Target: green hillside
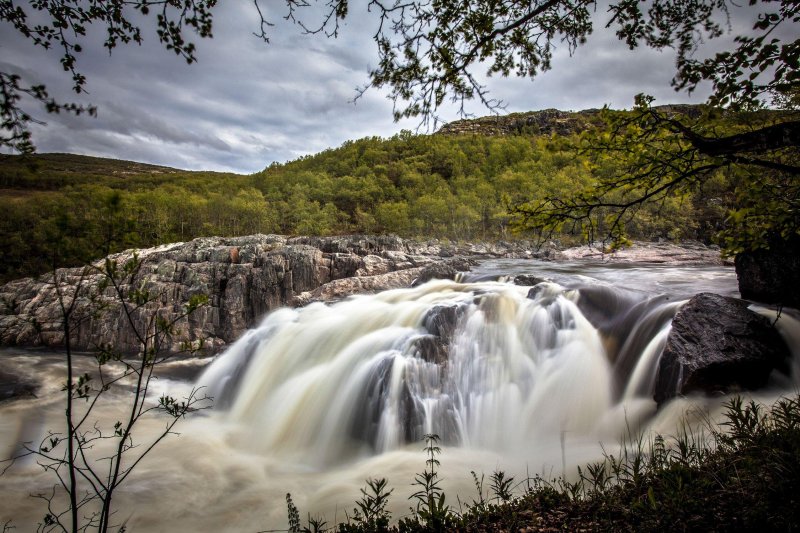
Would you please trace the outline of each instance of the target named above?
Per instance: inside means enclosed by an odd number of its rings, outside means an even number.
[[[187,171],[130,162],[63,154],[44,154],[27,157],[7,156],[0,159],[0,245],[4,261],[0,269],[1,281],[48,271],[54,265],[77,265],[110,251],[187,240],[198,236],[267,233],[322,235],[361,232],[471,240],[530,236],[515,232],[514,206],[551,196],[566,196],[591,185],[597,176],[615,171],[615,159],[583,153],[582,138],[600,123],[596,110],[572,114],[550,110],[453,124],[435,135],[416,135],[405,131],[389,139],[365,138],[284,164],[274,164],[253,175]],[[733,187],[723,175],[700,192],[646,207],[628,224],[629,236],[641,239],[700,239],[708,242],[724,223],[725,214],[733,201]],[[566,241],[579,239],[582,235],[560,235]]]

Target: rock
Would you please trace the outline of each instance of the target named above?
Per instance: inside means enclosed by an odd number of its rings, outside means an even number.
[[[570,248],[558,253],[559,258],[570,260],[601,260],[605,262],[634,263],[653,263],[675,265],[679,264],[688,265],[719,265],[723,264],[719,249],[710,248],[700,243],[692,242],[687,242],[676,244],[665,242],[634,242],[631,246],[612,251],[604,250],[601,245],[582,246]]]
[[[304,236],[287,239],[287,245],[303,244],[316,248],[325,253],[333,253],[352,254],[363,256],[373,253],[379,254],[386,251],[404,251],[406,243],[404,240],[394,235],[349,235],[345,236],[315,237]]]
[[[521,274],[514,277],[513,282],[515,285],[522,286],[534,286],[542,283],[551,281],[551,280],[533,275],[525,274]]]
[[[354,274],[356,276],[371,276],[385,274],[393,270],[391,261],[382,257],[374,255],[368,255],[361,258],[361,261],[359,267]]]
[[[437,133],[444,135],[457,135],[472,134],[492,136],[519,135],[568,135],[586,130],[594,123],[598,123],[599,110],[595,109],[577,112],[566,112],[553,109],[519,113],[498,116],[492,116],[454,121],[444,125]]]
[[[412,349],[417,357],[427,362],[441,366],[445,364],[448,359],[449,352],[447,347],[444,343],[441,338],[433,335],[427,335],[416,338],[412,343]]]
[[[422,324],[427,331],[432,335],[441,339],[442,343],[449,344],[459,320],[464,314],[466,310],[466,304],[460,305],[437,305],[430,309],[423,318]]]
[[[760,250],[738,254],[735,259],[735,267],[742,297],[751,300],[768,303],[779,304],[791,307],[800,308],[800,237],[796,236],[789,241],[773,239],[768,250]]]
[[[341,279],[332,281],[321,286],[312,291],[308,291],[298,295],[289,302],[292,306],[302,306],[313,302],[338,300],[356,294],[373,293],[385,290],[409,287],[414,280],[424,269],[419,267],[374,276],[354,277]]]
[[[661,357],[657,373],[654,399],[660,404],[676,396],[693,392],[726,393],[741,390],[753,390],[764,386],[771,372],[776,369],[787,371],[788,349],[780,336],[768,319],[748,309],[748,302],[703,292],[689,300],[676,314]]]
[[[541,135],[548,136],[553,135],[566,136],[582,132],[595,127],[603,127],[600,109],[591,109],[574,112],[560,111],[555,108],[536,111],[514,113],[459,120],[445,124],[435,133],[439,135],[480,135],[487,136],[528,135]],[[659,105],[654,108],[669,115],[679,114],[697,118],[701,113],[701,106],[684,104]]]
[[[167,321],[175,321],[175,336],[164,340],[163,348],[179,352],[183,341],[204,341],[208,352],[216,352],[235,340],[265,314],[280,306],[338,299],[360,292],[371,292],[408,286],[416,279],[455,278],[458,271],[468,271],[475,258],[531,257],[531,244],[523,241],[481,244],[408,241],[395,236],[356,235],[323,237],[293,237],[260,234],[233,238],[208,237],[146,249],[125,251],[108,258],[121,266],[136,254],[142,264],[122,290],[143,289],[151,295],[150,301],[127,316],[112,289],[101,286],[103,276],[98,272],[104,261],[99,261],[82,276],[83,268],[60,269],[56,277],[64,287],[82,285],[76,316],[83,316],[72,338],[74,349],[90,350],[99,345],[108,345],[124,352],[134,352],[139,348],[135,330],[144,331],[156,314]],[[0,345],[59,347],[64,343],[60,310],[51,275],[12,281],[0,287]],[[188,317],[182,316],[185,304],[195,295],[207,295],[209,303]]]
[[[423,268],[420,272],[417,278],[413,281],[412,286],[418,286],[434,279],[440,279],[455,280],[458,273],[456,269],[447,262],[437,262]]]

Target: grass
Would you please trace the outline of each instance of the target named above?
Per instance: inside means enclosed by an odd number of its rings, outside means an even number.
[[[393,525],[385,508],[390,492],[384,480],[370,480],[356,509],[362,509],[345,522],[328,528],[319,528],[320,520],[304,528],[290,511],[291,531],[388,532],[392,533],[457,531],[470,532],[521,531],[539,532],[576,531],[640,532],[645,531],[701,531],[726,532],[800,531],[800,397],[782,398],[770,407],[735,397],[726,403],[725,417],[720,429],[710,428],[706,435],[684,431],[668,439],[658,436],[649,440],[639,437],[626,442],[616,455],[605,454],[604,460],[580,468],[577,482],[561,479],[547,480],[537,477],[523,481],[524,493],[514,496],[511,490],[513,479],[497,471],[490,478],[489,488],[484,491],[484,477],[472,473],[478,495],[463,513],[445,505],[445,496],[437,483],[438,449],[436,436],[426,436],[426,468],[414,481],[420,490],[412,496],[412,516]]]

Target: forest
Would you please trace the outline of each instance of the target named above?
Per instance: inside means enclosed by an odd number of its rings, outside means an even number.
[[[56,266],[73,266],[112,252],[214,235],[229,236],[263,233],[294,235],[323,235],[357,233],[393,233],[401,236],[464,240],[551,238],[570,245],[586,237],[579,226],[564,226],[544,235],[524,220],[520,208],[548,198],[565,197],[593,187],[597,181],[622,171],[618,155],[588,148],[606,133],[601,121],[583,122],[564,131],[546,133],[538,128],[520,128],[509,133],[481,127],[477,120],[469,133],[416,134],[406,130],[388,139],[375,137],[349,141],[338,147],[285,163],[275,163],[252,175],[177,170],[129,162],[62,154],[4,156],[0,161],[0,247],[4,261],[0,270],[0,281],[44,273]],[[643,240],[697,240],[710,244],[725,226],[749,182],[741,174],[721,168],[697,187],[640,206],[625,223],[626,237]],[[703,114],[716,132],[736,132],[781,119],[778,112]],[[595,229],[601,233],[608,213],[601,208],[591,214]]]

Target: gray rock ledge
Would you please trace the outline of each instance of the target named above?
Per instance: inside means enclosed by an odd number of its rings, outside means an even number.
[[[465,268],[470,259],[536,257],[529,243],[457,244],[407,241],[394,236],[287,237],[261,234],[234,238],[208,237],[136,251],[142,263],[130,285],[146,290],[156,297],[132,315],[137,328],[142,330],[155,314],[167,320],[180,316],[192,295],[208,295],[209,304],[177,322],[175,336],[164,349],[178,352],[182,342],[204,340],[207,352],[216,352],[235,340],[269,311],[285,305],[303,305],[312,301],[338,299],[354,294],[409,286],[430,265],[441,262],[451,266],[445,270]],[[64,343],[59,305],[53,282],[53,274],[16,280],[0,286],[0,345],[59,347]],[[86,279],[76,315],[87,315],[73,333],[73,348],[87,351],[101,345],[109,345],[120,351],[131,352],[137,349],[136,337],[110,287],[100,292],[101,274],[92,273]],[[74,286],[80,278],[83,268],[59,269],[56,275],[62,284]],[[120,265],[132,257],[134,249],[109,256]],[[98,302],[105,306],[101,313],[90,313]],[[97,294],[96,303],[89,303],[88,294]]]

